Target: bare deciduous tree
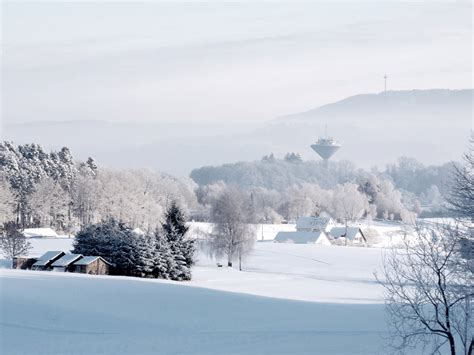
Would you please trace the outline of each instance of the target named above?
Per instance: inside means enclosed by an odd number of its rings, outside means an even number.
[[[212,256],[227,256],[228,267],[232,267],[233,262],[237,257],[239,261],[239,268],[241,271],[241,265],[242,259],[252,248],[255,242],[255,233],[252,228],[248,223],[248,217],[246,213],[245,201],[241,192],[233,188],[227,188],[215,200],[212,206],[212,220],[214,226],[210,242],[210,251]]]
[[[393,349],[401,352],[407,347],[423,344],[424,349],[431,347],[432,353],[439,353],[443,347],[447,347],[452,355],[457,353],[472,354],[474,328],[473,323],[474,278],[467,261],[459,256],[459,242],[461,234],[456,226],[439,225],[430,227],[417,225],[417,240],[405,240],[401,249],[393,249],[384,256],[383,275],[377,278],[384,287]]]
[[[31,244],[30,243],[19,229],[19,227],[16,223],[12,222],[8,222],[4,224],[4,225],[0,235],[0,248],[5,256],[12,261],[12,268],[13,266],[13,259],[19,256],[26,255],[31,248]]]
[[[454,171],[453,187],[451,195],[448,201],[451,205],[451,209],[458,215],[466,219],[470,222],[474,222],[474,133],[471,137],[469,147],[463,158],[464,162],[462,166],[453,165]]]

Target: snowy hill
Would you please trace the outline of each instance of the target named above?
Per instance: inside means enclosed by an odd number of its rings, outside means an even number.
[[[385,328],[382,305],[344,305],[307,303],[227,293],[149,280],[117,277],[93,277],[85,275],[20,271],[1,271],[2,293],[1,302],[2,316],[0,326],[0,349],[2,354],[86,354],[90,355],[147,354],[360,354],[377,354],[382,351]]]
[[[290,151],[300,153],[304,159],[319,159],[309,146],[320,136],[324,134],[324,126],[328,125],[328,133],[336,137],[344,145],[335,158],[339,160],[348,159],[363,167],[383,166],[403,155],[414,157],[426,164],[438,164],[453,160],[458,160],[465,148],[472,125],[472,104],[473,90],[425,90],[391,91],[374,94],[355,95],[337,102],[296,114],[284,116],[266,123],[230,122],[223,117],[222,121],[202,123],[190,122],[180,124],[170,123],[140,123],[138,118],[133,122],[80,121],[60,122],[43,122],[4,125],[3,139],[12,140],[18,143],[36,142],[44,145],[47,150],[68,146],[81,160],[92,155],[101,165],[121,167],[148,167],[186,177],[192,169],[207,165],[214,165],[237,161],[256,160],[271,152],[281,156]]]

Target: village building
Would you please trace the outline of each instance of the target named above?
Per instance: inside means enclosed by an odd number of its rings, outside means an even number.
[[[99,256],[87,256],[77,261],[73,264],[74,268],[73,267],[74,272],[79,273],[91,274],[98,275],[108,275],[110,272],[110,266],[112,265],[103,258]]]
[[[37,261],[31,266],[31,269],[36,270],[48,270],[50,269],[52,264],[63,256],[65,255],[65,253],[61,251],[49,251],[39,257]]]
[[[334,227],[337,226],[335,222],[332,218],[328,217],[320,217],[313,216],[309,217],[301,217],[297,220],[296,229],[299,232],[314,232],[321,231],[327,233]]]
[[[330,238],[335,240],[343,244],[353,244],[366,245],[366,239],[362,230],[358,227],[335,227],[330,230],[329,235]]]
[[[57,259],[54,263],[51,264],[53,271],[66,272],[70,272],[74,271],[74,262],[75,262],[83,258],[83,256],[79,254],[66,254],[61,257],[62,258]]]
[[[297,231],[295,232],[278,232],[274,240],[275,242],[282,243],[308,244],[312,244],[331,245],[331,243],[326,233],[322,231],[307,232],[305,231]]]

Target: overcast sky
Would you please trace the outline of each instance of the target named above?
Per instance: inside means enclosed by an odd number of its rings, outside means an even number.
[[[2,123],[53,120],[190,121],[263,121],[282,115],[306,110],[359,93],[378,92],[383,89],[383,75],[388,74],[388,89],[439,88],[472,88],[472,4],[468,2],[353,2],[341,4],[324,2],[291,4],[246,2],[240,3],[127,3],[99,2],[77,3],[2,3]]]

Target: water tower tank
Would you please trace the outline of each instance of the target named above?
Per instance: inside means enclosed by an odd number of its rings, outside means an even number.
[[[311,145],[311,148],[322,158],[324,162],[326,167],[328,167],[328,160],[341,148],[341,144],[337,142],[331,137],[326,137],[324,138],[319,138],[317,142],[315,144]]]

